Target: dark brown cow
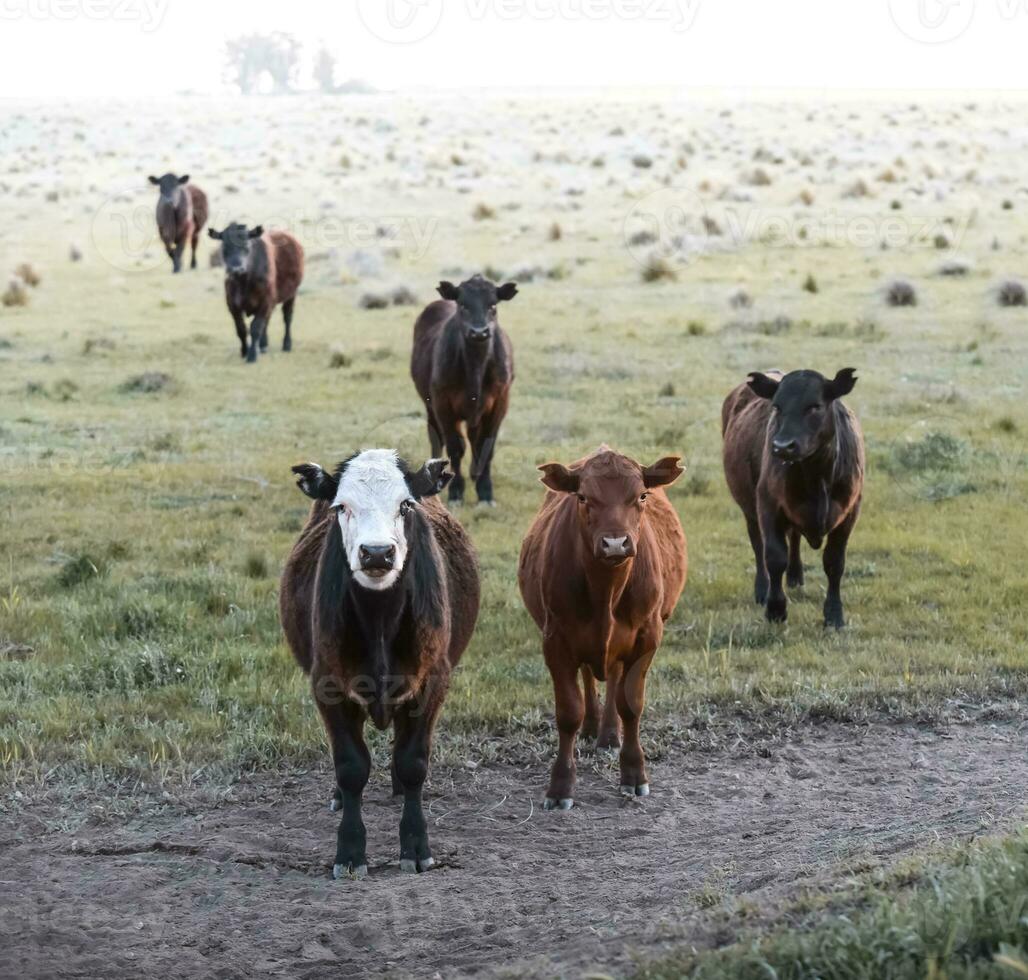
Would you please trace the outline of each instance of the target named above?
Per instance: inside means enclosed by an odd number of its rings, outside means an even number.
[[[390,450],[367,450],[342,463],[331,476],[314,463],[294,467],[300,489],[315,501],[309,519],[285,566],[279,591],[282,626],[295,659],[309,676],[332,750],[337,784],[332,810],[342,809],[334,871],[335,877],[363,877],[367,872],[365,828],[361,816],[361,797],[370,773],[370,756],[362,735],[368,716],[380,731],[394,725],[393,788],[405,797],[400,827],[401,869],[422,872],[433,865],[422,806],[422,787],[428,772],[433,728],[448,687],[450,675],[472,636],[479,605],[478,563],[469,538],[436,497],[450,479],[443,460],[431,460],[415,473]]]
[[[201,189],[189,183],[190,177],[186,175],[180,177],[169,173],[161,177],[149,176],[149,182],[161,189],[156,211],[156,218],[160,238],[173,262],[173,273],[180,273],[182,265],[182,258],[187,242],[191,243],[192,252],[191,269],[197,269],[197,247],[200,234],[208,219],[209,212],[207,197]]]
[[[227,304],[241,344],[241,354],[250,364],[258,360],[258,351],[266,353],[268,345],[268,324],[275,307],[281,303],[285,325],[283,352],[292,350],[291,329],[296,295],[304,276],[304,251],[299,242],[287,232],[276,230],[265,232],[261,225],[249,230],[243,224],[232,223],[222,233],[210,228],[210,237],[221,242],[223,261],[226,273],[225,286]],[[246,316],[252,316],[249,346],[247,342]]]
[[[683,473],[678,457],[666,457],[648,468],[603,446],[596,453],[567,467],[553,462],[540,467],[548,493],[522,545],[518,582],[524,602],[543,635],[543,652],[554,686],[559,744],[544,808],[571,808],[575,778],[574,744],[587,712],[596,720],[595,679],[606,680],[608,705],[613,700],[625,730],[620,757],[621,793],[641,797],[650,792],[638,730],[645,701],[645,677],[669,619],[685,585],[688,553],[683,528],[663,489]],[[591,703],[585,703],[577,680],[581,671]],[[606,731],[616,741],[617,731]]]
[[[480,504],[494,504],[491,468],[499,430],[507,412],[514,371],[512,344],[497,320],[497,303],[512,299],[518,292],[516,284],[510,282],[498,287],[478,274],[458,287],[444,280],[437,289],[443,299],[430,304],[419,317],[414,328],[411,374],[418,392],[426,406],[431,455],[440,456],[444,447],[454,474],[449,491],[449,501],[456,503],[464,500],[465,482],[460,468],[466,445],[460,424],[465,423],[472,451],[471,479],[475,480]]]
[[[856,384],[853,368],[845,368],[830,381],[815,371],[752,373],[748,382],[734,389],[723,404],[722,415],[724,468],[730,492],[744,513],[756,563],[755,601],[765,605],[769,622],[786,622],[787,602],[781,580],[786,573],[789,586],[802,586],[804,577],[800,549],[801,534],[815,550],[826,540],[823,562],[829,585],[824,607],[824,625],[840,628],[845,624],[839,586],[844,572],[847,542],[858,517],[862,498],[865,464],[863,436],[856,416],[840,401]]]

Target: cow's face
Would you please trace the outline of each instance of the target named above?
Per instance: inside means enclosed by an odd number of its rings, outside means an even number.
[[[159,188],[159,198],[162,203],[175,205],[179,199],[182,189],[189,182],[189,175],[180,176],[169,173],[161,177],[149,176],[149,182]]]
[[[329,501],[338,522],[349,568],[358,584],[369,590],[384,591],[394,586],[401,575],[407,560],[414,511],[420,500],[439,493],[453,475],[445,471],[445,460],[429,460],[418,472],[412,472],[393,450],[376,449],[363,451],[345,462],[331,476],[315,463],[292,467],[299,478],[298,485],[310,498]]]
[[[469,347],[487,349],[494,335],[497,324],[497,303],[513,299],[518,291],[515,283],[507,283],[498,287],[479,274],[458,286],[446,281],[439,283],[438,292],[442,297],[457,304],[457,315],[464,340]]]
[[[577,518],[584,542],[595,558],[611,566],[621,565],[636,555],[641,525],[648,497],[654,488],[672,484],[681,474],[680,457],[665,457],[648,468],[602,446],[599,451],[573,472],[561,464],[551,463],[541,467],[543,484],[552,490],[575,495],[577,502]]]
[[[814,455],[835,436],[833,401],[850,393],[856,384],[855,369],[845,368],[838,372],[834,379],[828,380],[817,372],[805,370],[791,372],[779,381],[759,373],[751,373],[749,385],[757,395],[771,401],[772,410],[768,425],[768,438],[772,454],[786,463],[796,463]]]
[[[248,230],[244,224],[232,223],[221,232],[209,228],[209,236],[213,239],[221,242],[222,252],[226,275],[235,277],[244,275],[251,270],[255,250],[254,242],[263,235],[263,228],[259,226]]]

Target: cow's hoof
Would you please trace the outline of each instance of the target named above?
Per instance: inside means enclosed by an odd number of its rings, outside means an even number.
[[[559,799],[550,797],[547,797],[544,802],[544,810],[548,811],[557,810],[565,811],[570,810],[573,806],[574,802],[572,798],[563,798]]]
[[[802,572],[795,574],[789,574],[786,579],[788,587],[793,588],[800,588],[804,586],[804,576]]]
[[[330,800],[329,807],[330,812],[339,812],[342,808],[342,801],[341,796],[337,795]]]
[[[405,873],[423,873],[428,871],[435,866],[434,858],[430,857],[421,860],[409,859],[400,859],[400,865],[401,871]]]
[[[623,784],[619,785],[621,796],[632,797],[644,797],[649,795],[650,791],[648,783],[637,784],[639,785]]]
[[[366,864],[355,866],[351,863],[346,865],[338,864],[334,865],[333,876],[334,880],[361,880],[367,877],[368,873],[368,868]]]
[[[479,500],[477,506],[480,508],[494,508],[497,506],[495,500]]]
[[[282,348],[282,352],[292,352],[292,346],[291,342],[284,342]]]
[[[787,604],[783,601],[779,601],[769,600],[766,607],[766,618],[769,623],[787,623]]]
[[[615,732],[601,732],[597,738],[596,745],[596,749],[618,749],[621,745],[621,739],[619,733]]]

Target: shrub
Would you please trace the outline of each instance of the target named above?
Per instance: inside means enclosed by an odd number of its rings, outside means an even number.
[[[641,274],[644,282],[649,283],[664,281],[676,281],[677,273],[669,261],[661,256],[651,255],[644,266]]]
[[[802,286],[803,290],[811,294],[817,294],[819,291],[819,287],[816,278],[811,274],[809,272]]]
[[[912,307],[917,305],[917,296],[913,285],[904,280],[895,280],[886,287],[886,301],[890,307]]]
[[[1028,305],[1028,294],[1023,284],[1015,280],[1010,280],[1001,284],[997,292],[997,300],[1000,306],[1007,307],[1019,307]]]
[[[175,382],[171,376],[163,372],[144,372],[125,381],[119,387],[119,391],[126,394],[154,394],[172,390]]]

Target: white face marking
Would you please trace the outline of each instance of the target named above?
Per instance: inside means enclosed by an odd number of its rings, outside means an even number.
[[[341,478],[333,506],[338,508],[338,520],[351,571],[360,585],[370,590],[386,590],[395,584],[404,566],[408,548],[401,506],[412,499],[395,452],[391,450],[376,449],[363,451],[349,463]],[[392,546],[395,550],[393,569],[377,578],[361,570],[359,549],[363,547]]]

